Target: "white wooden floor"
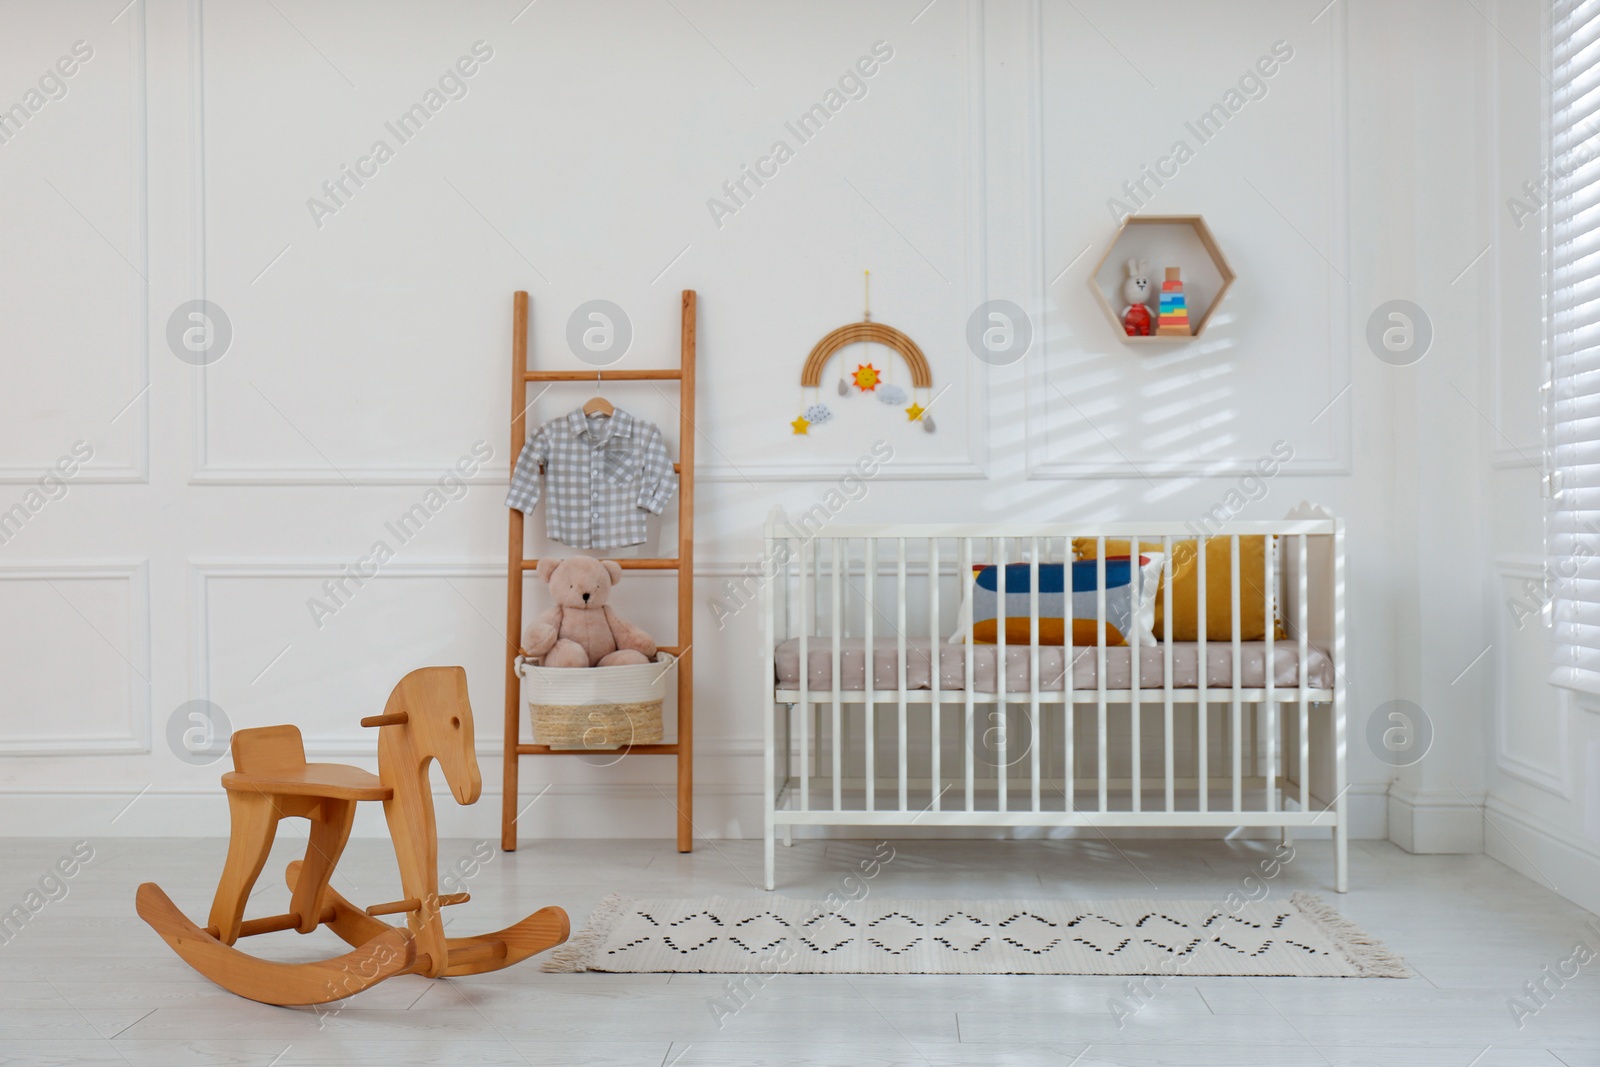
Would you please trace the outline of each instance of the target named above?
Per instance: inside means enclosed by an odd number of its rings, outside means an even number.
[[[719,975],[544,975],[534,963],[492,975],[435,982],[407,976],[318,1011],[266,1007],[231,997],[186,968],[133,913],[134,887],[155,880],[202,924],[224,851],[220,840],[123,840],[96,842],[96,860],[0,950],[0,1064],[241,1065],[425,1064],[696,1065],[1157,1065],[1388,1065],[1456,1067],[1507,1065],[1600,1065],[1600,959],[1590,964],[1519,1030],[1506,1001],[1568,955],[1594,917],[1486,857],[1412,857],[1385,843],[1352,843],[1352,892],[1340,898],[1327,891],[1332,867],[1326,843],[1307,842],[1266,891],[1316,890],[1404,956],[1421,976],[1415,979],[1175,979],[1120,1030],[1108,1007],[1127,979],[1061,976],[780,976],[719,1029],[707,1002],[725,991]],[[908,897],[1159,897],[1221,900],[1242,886],[1271,845],[1236,842],[997,842],[896,841],[897,856],[870,885],[871,893]],[[759,895],[760,842],[701,842],[693,855],[679,856],[668,841],[529,842],[515,855],[482,848],[491,858],[468,884],[474,900],[455,910],[453,930],[492,930],[546,903],[567,907],[577,927],[607,891],[640,896]],[[874,842],[811,842],[780,851],[780,893],[820,899],[872,851]],[[71,842],[15,839],[0,843],[0,911],[20,902]],[[352,842],[338,885],[360,903],[399,896],[386,841]],[[343,950],[330,933],[281,933],[248,941],[252,950],[279,958],[313,958]],[[253,915],[285,910],[282,869],[297,842],[283,839],[258,889]],[[442,866],[473,856],[476,841],[441,842]]]

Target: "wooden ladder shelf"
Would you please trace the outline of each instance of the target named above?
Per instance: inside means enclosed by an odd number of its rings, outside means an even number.
[[[677,742],[633,745],[622,751],[640,755],[671,755],[677,759],[677,845],[680,852],[692,851],[693,719],[693,665],[692,661],[696,310],[696,291],[682,291],[679,369],[577,371],[528,369],[529,299],[526,291],[515,292],[512,351],[511,454],[513,465],[526,442],[527,387],[534,383],[572,382],[675,381],[679,384],[679,461],[673,466],[679,475],[678,557],[618,559],[624,570],[675,570],[677,574],[677,645],[659,647],[677,657]],[[521,755],[583,755],[587,750],[552,749],[545,745],[522,742],[521,678],[517,671],[523,625],[523,576],[537,566],[537,560],[525,556],[524,513],[509,509],[509,526],[504,773],[502,824],[502,849],[513,852],[517,848],[518,788]]]

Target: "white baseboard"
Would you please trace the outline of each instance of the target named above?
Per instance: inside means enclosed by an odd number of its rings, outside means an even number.
[[[215,786],[149,788],[142,793],[110,790],[0,791],[0,826],[6,827],[4,836],[99,838],[182,837],[226,837],[230,827],[223,792]],[[661,783],[555,784],[540,796],[541,785],[528,781],[520,799],[519,838],[670,838],[676,834],[675,785],[670,780]],[[697,837],[716,839],[759,839],[763,833],[762,792],[758,785],[697,782],[693,820]],[[501,793],[486,788],[477,804],[463,808],[444,790],[434,795],[440,837],[499,839]],[[1347,795],[1352,838],[1380,840],[1386,836],[1386,784],[1352,786]],[[988,837],[1073,836],[1072,830],[976,829],[966,834],[952,828],[906,828],[893,830],[893,836]],[[1114,829],[1112,836],[1134,838],[1222,837],[1231,831],[1155,828]],[[380,838],[388,836],[380,804],[360,805],[352,836]],[[882,828],[810,828],[807,836],[885,836]],[[1317,827],[1297,831],[1297,836],[1308,839],[1329,837],[1329,830]],[[1262,831],[1260,837],[1276,836],[1276,831]]]
[[[7,826],[6,836],[86,838],[228,837],[228,808],[220,787],[201,787],[189,789],[150,789],[141,794],[114,791],[0,792],[0,826]],[[519,837],[523,839],[554,838],[670,838],[676,835],[675,785],[670,781],[659,784],[557,784],[541,794],[542,785],[531,782],[520,798]],[[760,789],[697,782],[693,818],[698,838],[760,837],[763,825]],[[500,840],[501,793],[485,789],[476,805],[460,806],[446,790],[434,793],[438,832],[441,837]],[[381,804],[359,804],[353,837],[388,837]],[[304,821],[290,819],[283,824],[299,834]]]
[[[1485,805],[1489,824],[1486,839],[1487,854],[1536,882],[1547,887],[1591,912],[1600,914],[1600,847],[1595,842],[1549,826],[1531,812],[1492,794]]]
[[[1469,795],[1465,798],[1458,792],[1422,792],[1394,783],[1388,788],[1388,838],[1403,849],[1414,854],[1474,854],[1484,852],[1484,824],[1481,804]]]
[[[1388,802],[1389,782],[1351,784],[1347,791],[1347,813],[1350,825],[1350,838],[1357,840],[1387,840],[1389,836],[1389,819]]]

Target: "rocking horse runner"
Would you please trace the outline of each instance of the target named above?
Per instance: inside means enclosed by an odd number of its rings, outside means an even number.
[[[466,902],[468,893],[438,894],[436,829],[428,765],[437,759],[458,804],[471,805],[482,792],[465,673],[460,667],[428,667],[411,672],[393,689],[383,715],[362,719],[362,726],[379,727],[379,775],[341,764],[307,764],[298,728],[286,725],[238,731],[232,742],[235,770],[222,776],[232,814],[229,852],[205,929],[193,924],[154,882],[139,886],[137,912],[185,961],[222,987],[249,999],[281,1005],[309,1005],[345,998],[399,973],[448,978],[505,968],[568,939],[569,919],[560,907],[546,907],[502,931],[471,937],[445,938],[440,908]],[[362,909],[331,888],[330,879],[350,834],[358,801],[382,800],[401,875],[403,899]],[[243,908],[271,850],[279,819],[305,817],[312,823],[305,859],[289,863],[290,912],[244,921]],[[323,924],[355,949],[341,956],[312,963],[279,963],[252,956],[232,947],[239,937],[291,929],[306,934]],[[403,930],[376,917],[401,912],[408,917]]]

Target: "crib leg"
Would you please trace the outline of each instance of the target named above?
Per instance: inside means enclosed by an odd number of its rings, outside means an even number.
[[[770,892],[775,889],[775,828],[770,818],[767,824],[764,842],[765,889]]]
[[[792,824],[785,824],[783,828],[783,843],[786,848],[793,846],[793,828]]]
[[[1286,848],[1292,846],[1292,828],[1286,825],[1281,828],[1280,844]]]
[[[1348,828],[1344,813],[1340,809],[1339,820],[1334,831],[1336,892],[1343,894],[1348,891]],[[1342,796],[1338,804],[1342,806],[1344,801]]]

